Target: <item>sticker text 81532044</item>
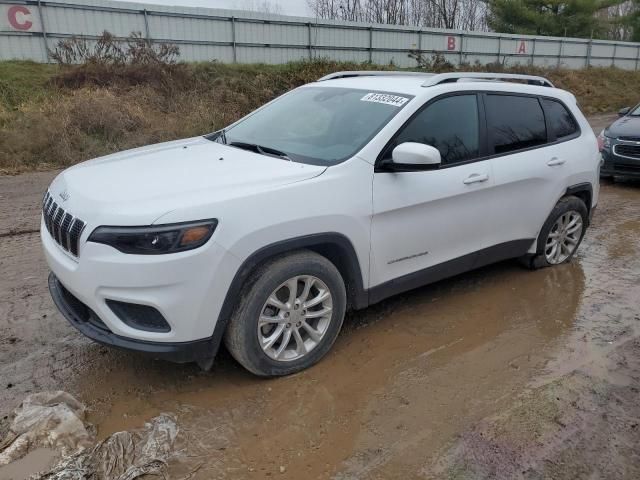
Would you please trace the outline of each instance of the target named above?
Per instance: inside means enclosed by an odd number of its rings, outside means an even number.
[[[361,98],[361,101],[373,102],[391,105],[398,107],[400,107],[406,103],[409,99],[401,96],[382,93],[369,93]]]

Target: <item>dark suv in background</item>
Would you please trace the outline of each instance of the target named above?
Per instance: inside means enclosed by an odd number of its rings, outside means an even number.
[[[619,110],[619,116],[621,117],[601,132],[598,138],[603,159],[603,164],[601,168],[601,176],[608,177],[616,175],[640,178],[640,104],[632,108],[628,107]]]

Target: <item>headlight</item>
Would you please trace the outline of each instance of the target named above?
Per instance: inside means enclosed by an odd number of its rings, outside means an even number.
[[[598,142],[599,150],[602,151],[603,149],[607,149],[611,148],[611,138],[607,136],[606,137],[605,130],[602,130],[598,137]]]
[[[197,248],[203,245],[210,239],[218,223],[216,219],[174,224],[146,226],[142,227],[122,227],[102,226],[95,229],[89,237],[88,241],[109,245],[124,253],[149,255],[156,254],[164,254],[180,252]]]

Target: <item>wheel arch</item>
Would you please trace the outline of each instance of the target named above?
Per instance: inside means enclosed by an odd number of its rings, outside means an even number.
[[[214,348],[213,355],[217,352],[228,323],[237,304],[237,299],[245,285],[247,280],[255,269],[266,261],[278,255],[298,250],[307,249],[325,257],[335,265],[344,279],[347,292],[347,307],[353,309],[365,308],[368,304],[368,294],[364,287],[362,273],[355,248],[350,240],[342,234],[334,232],[328,232],[303,236],[280,241],[261,248],[246,258],[236,272],[227,292],[215,326],[212,338]]]
[[[588,213],[590,213],[592,208],[593,191],[593,187],[591,183],[586,182],[573,185],[567,188],[562,198],[569,196],[575,196],[581,199],[585,204]]]

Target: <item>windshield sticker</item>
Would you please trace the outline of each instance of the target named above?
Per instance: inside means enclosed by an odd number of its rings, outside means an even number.
[[[410,99],[405,97],[394,95],[379,93],[369,93],[362,97],[361,101],[380,103],[400,107],[406,103]]]

